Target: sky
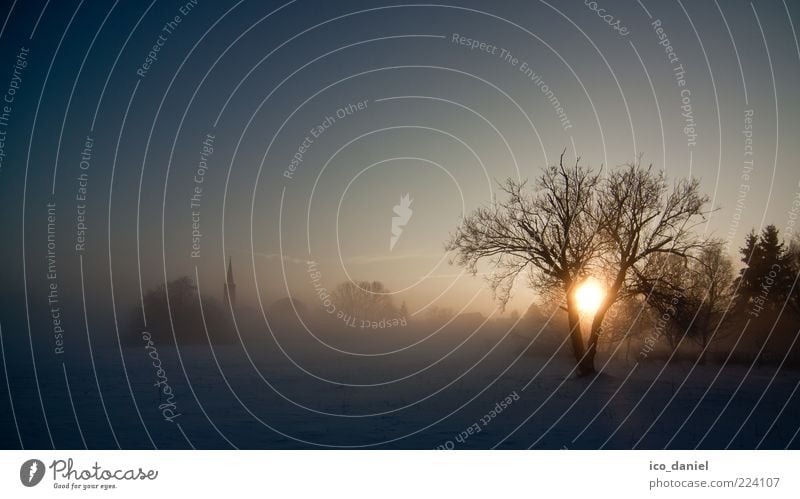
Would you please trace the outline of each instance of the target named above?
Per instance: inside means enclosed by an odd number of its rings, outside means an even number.
[[[786,235],[793,230],[792,205],[799,191],[797,82],[800,76],[796,7],[780,1],[736,2],[501,2],[455,1],[446,4],[386,2],[59,2],[58,8],[41,1],[15,2],[0,33],[0,91],[14,90],[0,172],[0,193],[7,237],[1,254],[7,286],[3,314],[14,315],[25,307],[45,307],[48,287],[48,214],[53,216],[57,281],[63,300],[86,300],[102,322],[121,318],[147,288],[188,274],[204,292],[220,298],[227,260],[231,259],[241,302],[254,307],[289,295],[318,307],[309,261],[314,261],[326,289],[346,280],[381,280],[415,314],[433,306],[489,313],[496,307],[484,281],[451,264],[443,246],[464,213],[491,202],[504,178],[534,178],[562,152],[593,168],[612,168],[639,157],[676,179],[696,175],[716,210],[700,231],[725,240],[734,256],[748,231],[774,222]],[[509,308],[523,311],[536,295],[520,285]],[[392,225],[404,195],[411,200],[400,225]],[[23,53],[26,67],[14,71]]]

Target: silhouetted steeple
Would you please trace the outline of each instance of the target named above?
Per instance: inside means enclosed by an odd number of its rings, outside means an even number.
[[[232,260],[229,256],[229,261],[227,269],[226,280],[224,284],[224,298],[225,302],[230,304],[231,308],[235,308],[236,304],[236,285],[234,281],[232,267]]]

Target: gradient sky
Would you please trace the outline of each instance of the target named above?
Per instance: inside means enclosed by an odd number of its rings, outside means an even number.
[[[205,293],[220,295],[226,257],[231,257],[243,302],[256,304],[256,283],[263,303],[291,294],[316,306],[306,260],[317,261],[328,288],[346,279],[383,281],[414,312],[429,304],[487,312],[494,308],[483,281],[449,265],[442,247],[464,211],[489,202],[503,178],[533,178],[565,148],[571,161],[576,152],[588,166],[609,168],[640,155],[673,178],[696,175],[717,208],[704,230],[740,247],[747,230],[772,222],[787,233],[792,200],[800,190],[798,165],[800,53],[792,23],[797,24],[798,9],[780,2],[598,2],[629,34],[621,35],[584,2],[452,2],[447,5],[388,2],[208,2],[201,0],[166,37],[145,77],[136,74],[165,25],[186,2],[74,2],[42,10],[44,2],[19,2],[0,35],[0,89],[5,90],[21,46],[31,50],[10,121],[0,182],[0,197],[8,231],[2,254],[10,314],[21,305],[23,240],[28,291],[33,302],[42,302],[46,281],[46,203],[56,202],[59,280],[66,297],[80,296],[80,254],[75,251],[76,199],[81,155],[87,135],[94,139],[87,195],[87,250],[82,253],[87,300],[109,315],[111,278],[120,308],[136,302],[141,287],[197,272]],[[201,258],[191,258],[192,215],[189,203],[204,139],[213,134],[214,151],[208,158],[199,218],[202,233]],[[407,192],[414,212],[395,247],[390,251],[392,209]],[[652,23],[659,23],[685,70],[682,88]],[[691,145],[684,133],[681,88],[687,89],[698,138]],[[571,126],[566,129],[548,97],[522,69],[529,66],[559,101]],[[745,113],[752,109],[753,171],[745,180]],[[291,179],[283,173],[307,136],[313,139]],[[452,42],[454,33],[498,48],[494,54]],[[533,295],[521,288],[511,308],[523,308]],[[336,111],[361,102],[363,109],[337,118]],[[333,117],[319,138],[309,130]],[[502,58],[504,48],[517,63]]]

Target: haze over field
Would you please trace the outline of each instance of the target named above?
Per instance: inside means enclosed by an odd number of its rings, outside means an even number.
[[[562,4],[460,0],[450,4],[298,0],[280,2],[11,3],[0,14],[0,194],[6,237],[0,248],[3,282],[0,315],[0,447],[416,447],[528,448],[797,447],[799,341],[800,202],[797,8],[786,2],[587,1]],[[455,439],[474,424],[480,431]]]

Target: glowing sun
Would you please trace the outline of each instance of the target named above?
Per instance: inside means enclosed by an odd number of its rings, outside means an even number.
[[[578,308],[581,313],[592,315],[596,312],[604,297],[605,293],[600,284],[595,280],[590,278],[583,282],[578,288],[575,293]]]

